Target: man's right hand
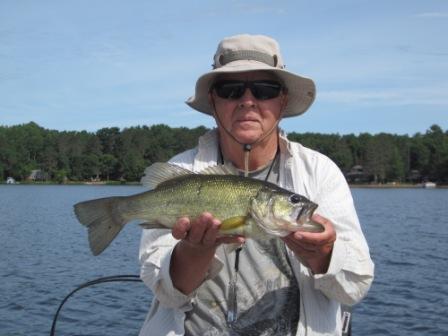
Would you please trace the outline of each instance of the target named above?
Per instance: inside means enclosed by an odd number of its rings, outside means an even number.
[[[174,238],[184,241],[188,245],[193,248],[205,249],[210,248],[215,248],[223,243],[227,244],[232,243],[244,243],[244,238],[239,236],[219,236],[219,227],[221,223],[218,219],[214,218],[212,214],[204,212],[196,219],[192,221],[187,217],[183,217],[178,220],[172,229],[172,234]]]
[[[214,218],[212,214],[205,212],[196,219],[192,220],[184,216],[178,220],[172,229],[172,233],[173,237],[180,240],[174,249],[171,259],[170,273],[172,278],[173,285],[179,290],[187,295],[194,291],[203,282],[215,254],[216,248],[221,244],[231,244],[233,243],[240,244],[244,243],[245,238],[240,236],[219,236],[219,227],[221,223],[218,219]]]

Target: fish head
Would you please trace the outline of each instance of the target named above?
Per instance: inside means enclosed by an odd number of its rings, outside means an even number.
[[[318,205],[307,198],[299,194],[293,193],[284,190],[266,189],[261,190],[251,201],[250,212],[256,223],[264,229],[268,233],[277,236],[285,236],[291,233],[299,230],[308,231],[319,232],[323,231],[323,227],[319,224],[312,221],[311,217]]]

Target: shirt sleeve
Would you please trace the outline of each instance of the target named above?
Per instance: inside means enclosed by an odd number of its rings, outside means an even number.
[[[333,224],[337,234],[328,271],[324,274],[313,275],[315,288],[323,292],[327,297],[348,305],[352,305],[360,301],[367,293],[373,280],[374,265],[370,257],[368,245],[362,231],[354,205],[353,199],[348,185],[341,171],[332,161],[328,160],[317,175],[318,191],[315,200],[319,205],[316,212],[330,220]]]
[[[168,308],[180,308],[189,304],[191,297],[183,294],[174,287],[169,273],[171,254],[177,241],[171,235],[168,230],[144,230],[142,234],[139,257],[141,266],[141,279],[151,290],[161,304]]]
[[[151,290],[161,305],[167,308],[173,308],[187,311],[191,309],[191,300],[197,295],[195,290],[189,295],[184,294],[174,287],[171,277],[170,272],[171,255],[177,242],[168,230],[144,230],[142,234],[139,257],[141,266],[141,279]],[[212,278],[216,276],[223,266],[222,262],[216,256],[212,262],[204,281]]]

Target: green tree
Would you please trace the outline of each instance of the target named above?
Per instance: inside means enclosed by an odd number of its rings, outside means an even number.
[[[111,127],[113,128],[103,128],[97,131],[96,135],[100,142],[103,154],[107,154],[114,155],[116,154],[116,147],[117,147],[120,136],[120,129],[116,127]]]
[[[392,148],[392,144],[387,134],[382,133],[374,136],[367,142],[365,150],[365,158],[363,163],[364,171],[373,177],[373,183],[382,183],[386,182],[388,164],[390,160],[391,156]]]
[[[118,161],[113,155],[109,154],[104,154],[100,156],[100,172],[103,178],[106,178],[107,182],[110,178],[110,175],[116,170],[116,166],[118,162]]]
[[[139,181],[142,176],[144,171],[147,166],[143,157],[136,149],[132,149],[125,153],[122,161],[122,165],[123,173],[122,178],[128,181]]]
[[[393,148],[391,152],[391,155],[387,166],[386,177],[388,181],[402,182],[405,180],[406,176],[405,163],[400,153],[399,152],[398,148]]]
[[[55,180],[63,182],[66,177],[75,180],[83,180],[99,177],[117,179],[124,178],[130,181],[138,181],[147,166],[157,161],[165,161],[174,155],[196,145],[198,137],[208,130],[204,127],[189,129],[184,127],[172,128],[166,125],[140,126],[122,129],[114,127],[101,129],[95,133],[70,131],[61,132],[45,129],[32,122],[27,124],[8,127],[0,126],[0,177],[3,181],[9,175],[18,180],[26,178],[33,169],[40,169],[47,173]],[[353,165],[363,165],[364,171],[371,174],[373,180],[379,182],[404,181],[406,177],[413,176],[413,181],[417,180],[419,175],[439,183],[448,183],[448,132],[437,125],[433,125],[423,134],[418,133],[411,137],[381,133],[376,135],[362,133],[357,136],[352,134],[342,136],[338,134],[292,133],[288,136],[292,141],[297,141],[308,147],[319,151],[333,159],[343,172],[347,172]]]
[[[424,137],[424,142],[429,150],[430,156],[430,163],[427,168],[428,176],[430,180],[437,181],[447,181],[448,179],[447,173],[448,159],[448,137],[438,125],[432,125],[426,133]]]

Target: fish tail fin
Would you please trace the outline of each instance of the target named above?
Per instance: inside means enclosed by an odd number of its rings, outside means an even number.
[[[116,207],[118,202],[121,197],[111,197],[77,203],[74,207],[75,213],[79,222],[88,227],[88,238],[91,251],[95,256],[98,255],[104,251],[121,230],[126,222],[124,218],[113,211]]]

